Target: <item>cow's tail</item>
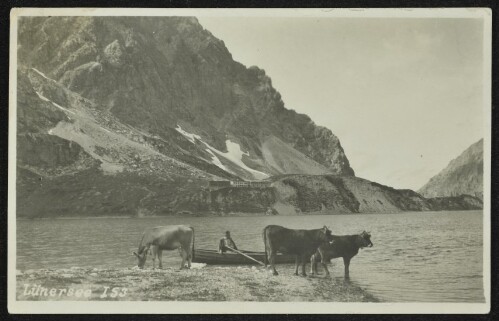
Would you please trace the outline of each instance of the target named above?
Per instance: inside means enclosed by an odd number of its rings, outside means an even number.
[[[191,252],[191,261],[194,260],[195,256],[195,232],[193,227],[191,227],[193,233],[192,234],[192,239],[191,244],[192,242],[191,247],[192,245]]]
[[[268,256],[267,245],[267,237],[266,232],[267,228],[266,226],[263,230],[263,236],[265,256],[264,262],[266,267],[267,266],[269,262]]]

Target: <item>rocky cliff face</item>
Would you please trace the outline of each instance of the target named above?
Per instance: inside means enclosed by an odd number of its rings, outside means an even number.
[[[96,175],[98,169],[92,168],[67,177],[61,176],[42,182],[43,188],[29,189],[39,184],[37,176],[22,168],[23,183],[22,194],[18,203],[18,215],[24,217],[71,216],[103,216],[107,215],[120,216],[214,215],[265,214],[270,207],[276,215],[369,213],[395,213],[410,211],[471,210],[481,209],[483,205],[481,199],[471,196],[432,198],[428,199],[413,191],[395,189],[355,177],[328,175],[288,175],[273,177],[271,186],[264,188],[242,187],[230,187],[210,190],[206,181],[194,179],[185,179],[177,178],[174,183],[156,176],[142,175],[138,173],[122,173],[114,175]]]
[[[285,108],[279,93],[272,86],[271,79],[258,67],[247,68],[234,60],[222,41],[214,37],[192,17],[25,17],[20,20],[18,56],[20,64],[29,74],[36,70],[41,73],[30,78],[39,93],[47,97],[51,91],[51,102],[79,109],[79,100],[68,102],[65,96],[73,96],[87,102],[97,111],[135,130],[178,147],[166,146],[167,150],[177,149],[199,160],[204,168],[206,163],[216,166],[228,175],[249,179],[261,179],[275,174],[290,173],[327,173],[347,175],[354,175],[338,139],[328,129],[316,126],[308,117]],[[45,82],[59,85],[62,89],[53,90]]]
[[[281,214],[334,213],[395,213],[409,211],[469,210],[482,208],[482,203],[480,199],[473,197],[451,197],[434,199],[426,198],[411,190],[399,190],[360,178],[334,175],[285,175],[272,178],[275,191],[275,203],[270,205]]]
[[[435,197],[456,196],[464,194],[483,198],[483,138],[472,145],[459,156],[450,162],[448,166],[438,174],[430,179],[419,191],[423,195],[427,197]]]
[[[279,214],[389,212],[431,210],[451,208],[468,209],[480,207],[480,200],[447,198],[431,201],[412,191],[396,190],[355,177],[338,139],[327,129],[317,126],[306,116],[287,109],[265,72],[257,67],[248,68],[234,61],[222,42],[201,27],[195,18],[47,17],[23,17],[19,23],[17,110],[18,114],[17,153],[17,216],[22,217],[125,215],[132,216],[173,215],[221,215],[241,213],[265,213],[269,207]],[[209,189],[208,180],[269,179],[272,187]]]

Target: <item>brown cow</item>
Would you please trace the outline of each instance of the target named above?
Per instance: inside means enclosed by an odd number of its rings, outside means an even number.
[[[344,277],[348,279],[349,277],[349,270],[350,260],[358,253],[359,249],[366,247],[372,247],[373,245],[370,239],[371,236],[368,232],[364,231],[360,234],[356,235],[341,235],[343,236],[331,235],[332,241],[321,244],[314,255],[311,258],[311,274],[317,274],[317,263],[319,259],[326,272],[326,276],[329,276],[329,272],[326,264],[332,259],[335,258],[343,257],[345,273],[344,271]]]
[[[138,267],[142,269],[144,266],[147,258],[147,254],[151,252],[153,256],[153,269],[155,266],[155,259],[157,256],[159,263],[159,268],[162,268],[162,250],[173,250],[178,249],[182,259],[180,269],[184,269],[186,260],[189,269],[191,266],[191,262],[194,255],[194,230],[192,227],[183,225],[172,225],[170,226],[160,226],[149,229],[145,231],[139,244],[137,253],[133,251],[133,253],[138,259]]]
[[[301,262],[302,267],[302,275],[306,277],[305,266],[311,255],[315,253],[320,244],[330,241],[331,232],[325,225],[322,229],[306,230],[301,229],[299,230],[290,229],[275,225],[269,225],[263,229],[263,237],[265,248],[266,258],[272,267],[274,275],[279,275],[275,268],[275,259],[277,252],[285,254],[295,254],[295,275],[298,275],[298,267]]]

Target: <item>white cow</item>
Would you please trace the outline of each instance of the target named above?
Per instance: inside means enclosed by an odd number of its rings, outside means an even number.
[[[157,256],[159,263],[159,268],[162,268],[162,250],[173,250],[178,249],[182,259],[180,269],[184,269],[186,261],[189,269],[194,255],[194,230],[192,227],[183,225],[172,225],[170,226],[159,226],[146,230],[143,235],[138,247],[138,251],[133,253],[138,259],[138,267],[142,269],[144,267],[149,251],[153,257],[153,269],[155,266],[155,259]]]

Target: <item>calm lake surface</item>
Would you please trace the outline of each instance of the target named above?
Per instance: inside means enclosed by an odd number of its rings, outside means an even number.
[[[118,218],[51,219],[41,220],[17,220],[17,270],[49,268],[53,269],[74,267],[122,268],[136,265],[136,259],[130,253],[136,249],[143,231],[147,228],[161,225],[180,224],[189,224],[195,228],[196,237],[195,242],[196,248],[216,249],[225,231],[229,229],[239,248],[263,251],[262,230],[267,224],[277,224],[292,228],[318,228],[329,225],[334,234],[356,234],[364,230],[371,231],[374,247],[361,250],[352,261],[350,268],[351,280],[383,301],[396,302],[484,302],[482,273],[483,269],[482,231],[483,217],[482,211],[436,212],[414,213],[293,216],[211,217]],[[180,261],[177,251],[163,253],[164,264],[178,266]],[[333,277],[343,277],[343,261],[336,259],[330,268]],[[149,259],[146,268],[152,265]]]

